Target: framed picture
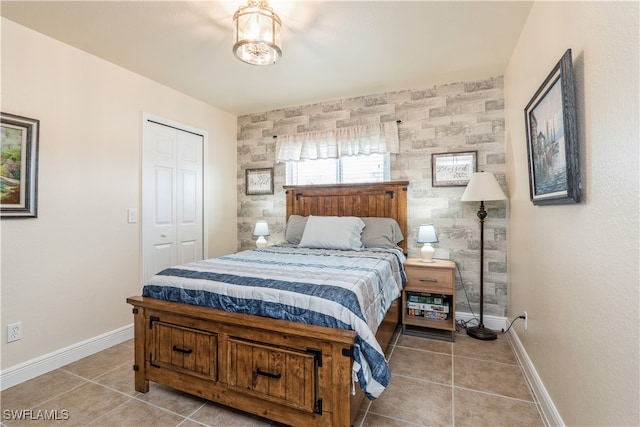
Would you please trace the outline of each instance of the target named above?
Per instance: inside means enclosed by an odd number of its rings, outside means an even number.
[[[575,101],[571,51],[567,50],[529,102],[525,109],[525,117],[530,193],[530,199],[534,205],[543,205],[579,203],[581,194]]]
[[[0,217],[12,217],[33,218],[37,217],[37,185],[39,120],[4,113],[0,113],[1,117],[0,130]]]
[[[464,152],[446,153],[432,154],[432,186],[436,187],[443,186],[467,186],[471,176],[477,170],[477,151]]]
[[[274,170],[273,168],[261,168],[259,169],[246,169],[245,190],[246,195],[255,195],[274,194],[273,176]]]

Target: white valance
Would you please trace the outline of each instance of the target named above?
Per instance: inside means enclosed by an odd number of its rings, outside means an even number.
[[[277,136],[276,153],[277,162],[297,161],[307,159],[317,159],[338,158],[344,156],[366,155],[374,153],[399,153],[398,127],[396,122],[387,122],[376,125],[352,127],[302,133],[291,135]]]

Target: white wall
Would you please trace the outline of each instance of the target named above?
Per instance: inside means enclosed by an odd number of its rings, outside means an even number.
[[[638,2],[535,2],[505,74],[505,90],[507,125],[507,180],[510,193],[510,216],[508,233],[509,313],[512,318],[526,310],[529,316],[527,332],[516,322],[516,331],[565,424],[570,425],[639,425],[639,248],[639,43],[639,23]],[[572,48],[576,90],[584,201],[577,205],[534,207],[529,200],[527,161],[523,110],[536,90],[567,48]]]
[[[216,256],[235,251],[237,244],[236,215],[236,117],[154,82],[2,18],[1,72],[2,111],[40,120],[38,219],[2,219],[2,303],[2,370],[133,323],[131,309],[124,300],[141,292],[140,224],[127,224],[127,208],[140,207],[140,182],[142,114],[146,112],[207,131],[209,141],[204,190],[208,195],[209,256]],[[6,345],[6,324],[22,320],[23,339]]]

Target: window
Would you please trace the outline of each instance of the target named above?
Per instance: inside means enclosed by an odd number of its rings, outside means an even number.
[[[390,180],[390,153],[383,154],[372,154],[364,156],[344,156],[337,159],[321,159],[297,161],[290,161],[286,163],[286,185],[307,185],[343,183],[381,182]]]

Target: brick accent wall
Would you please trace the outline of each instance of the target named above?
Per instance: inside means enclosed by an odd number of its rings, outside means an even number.
[[[507,194],[505,180],[505,150],[503,77],[496,77],[485,80],[447,84],[419,90],[407,90],[288,108],[238,117],[238,250],[255,249],[255,239],[252,235],[253,226],[259,218],[269,222],[271,236],[267,239],[272,243],[284,241],[285,215],[284,164],[275,164],[275,135],[280,135],[399,120],[400,153],[391,156],[391,180],[409,180],[408,199],[408,256],[420,256],[420,245],[415,242],[420,223],[434,223],[439,237],[436,256],[447,251],[459,268],[462,279],[458,275],[456,310],[470,312],[467,296],[471,302],[471,308],[478,316],[479,286],[479,224],[476,214],[480,203],[459,202],[465,187],[432,187],[431,154],[477,150],[478,170],[493,172]],[[506,240],[506,201],[485,203],[488,213],[485,223],[485,272],[484,277],[485,301],[484,312],[488,315],[505,316],[507,303]],[[274,167],[274,195],[245,196],[245,172],[247,168],[260,168]]]

